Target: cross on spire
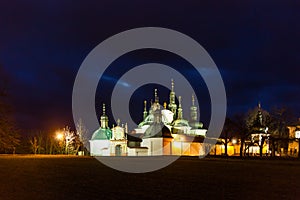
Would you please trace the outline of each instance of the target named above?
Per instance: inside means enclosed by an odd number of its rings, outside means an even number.
[[[181,108],[181,96],[179,96],[178,99],[179,104],[179,108]]]
[[[144,111],[147,111],[147,101],[145,99],[144,104]]]
[[[159,101],[157,93],[157,89],[155,89],[154,92],[155,98],[155,102],[158,103]]]
[[[103,109],[102,107],[103,113],[104,116],[105,114],[105,104],[103,102]]]
[[[192,106],[195,106],[195,98],[193,93],[192,96]]]
[[[183,110],[181,106],[181,101],[182,99],[180,95],[178,98],[179,103],[178,110],[178,114],[177,119],[182,119],[183,117]]]

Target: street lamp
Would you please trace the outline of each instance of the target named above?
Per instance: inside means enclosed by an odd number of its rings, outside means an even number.
[[[62,133],[58,132],[56,134],[56,139],[60,141],[62,141],[64,137],[64,135]]]
[[[59,131],[57,131],[55,137],[55,138],[58,142],[60,154],[64,153],[63,152],[62,147],[64,143],[65,136],[64,136],[63,132]]]
[[[232,138],[232,141],[231,141],[233,145],[237,144],[237,139],[236,138]]]
[[[298,140],[298,158],[300,158],[300,130],[298,127],[295,131],[295,138],[299,139]]]
[[[234,152],[234,156],[236,154],[236,150],[237,138],[232,138],[231,143],[232,141]]]

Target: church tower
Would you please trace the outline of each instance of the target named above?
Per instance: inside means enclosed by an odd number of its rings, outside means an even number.
[[[176,97],[174,89],[174,82],[172,78],[171,83],[171,91],[169,97],[169,103],[168,107],[170,111],[174,113],[174,118],[175,120],[177,115],[176,114],[177,107],[175,99],[176,101]]]
[[[102,107],[103,112],[102,116],[100,118],[100,125],[99,129],[95,130],[90,141],[90,151],[91,155],[96,156],[109,156],[111,152],[110,151],[110,141],[112,138],[112,132],[108,126],[108,118],[105,113],[105,104],[103,104],[103,109]]]
[[[172,138],[170,130],[166,127],[162,121],[162,115],[160,107],[159,100],[157,93],[157,89],[155,89],[155,101],[152,106],[153,121],[150,125],[146,130],[144,134],[143,138]]]
[[[162,121],[162,111],[160,107],[159,100],[159,98],[157,94],[157,89],[155,89],[154,96],[155,96],[155,100],[152,106],[152,109],[153,121],[150,125],[145,131],[143,136],[142,145],[148,148],[148,155],[170,155],[172,154],[171,145],[173,138],[170,130]]]

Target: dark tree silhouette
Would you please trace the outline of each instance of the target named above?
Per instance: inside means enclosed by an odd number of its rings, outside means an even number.
[[[229,156],[228,155],[227,147],[228,143],[233,136],[236,136],[234,135],[237,131],[237,127],[236,123],[231,119],[232,118],[226,117],[224,126],[221,136],[223,137],[225,142],[224,141],[225,149],[225,156]]]
[[[269,125],[269,130],[271,134],[270,138],[272,150],[272,156],[275,156],[275,150],[281,149],[282,148],[287,150],[288,146],[289,138],[287,126],[291,124],[296,121],[296,118],[292,110],[286,106],[281,106],[283,107],[273,107],[270,112],[271,120],[270,124]]]
[[[16,148],[19,144],[20,143],[19,136],[18,132],[15,126],[12,114],[12,110],[11,107],[8,102],[8,97],[7,88],[8,78],[2,66],[0,64],[0,152],[5,153],[13,152],[14,153]]]
[[[250,137],[249,136],[250,133],[248,128],[246,124],[246,114],[238,113],[239,114],[235,114],[231,119],[233,131],[236,137],[240,139],[240,155],[241,157],[244,156],[245,152],[244,145],[245,147],[245,140]]]

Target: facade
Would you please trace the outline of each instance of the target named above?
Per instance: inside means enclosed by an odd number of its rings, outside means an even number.
[[[194,97],[192,94],[192,104],[190,108],[190,120],[183,119],[182,98],[178,96],[179,104],[176,104],[176,97],[174,89],[174,83],[172,79],[172,88],[169,97],[170,97],[169,104],[165,103],[163,107],[160,104],[156,88],[154,93],[155,101],[151,105],[149,110],[147,110],[147,102],[144,101],[143,121],[128,135],[127,125],[121,127],[118,119],[118,125],[110,129],[108,126],[108,118],[105,114],[105,105],[103,105],[103,114],[100,119],[101,127],[95,131],[90,141],[90,152],[92,156],[149,156],[172,155],[204,155],[207,149],[203,143],[207,130],[203,128],[203,124],[198,121],[198,109],[195,105]]]
[[[289,136],[288,151],[288,155],[293,157],[297,157],[299,153],[300,143],[299,145],[300,135],[300,118],[298,122],[293,125],[288,126],[289,132]]]

